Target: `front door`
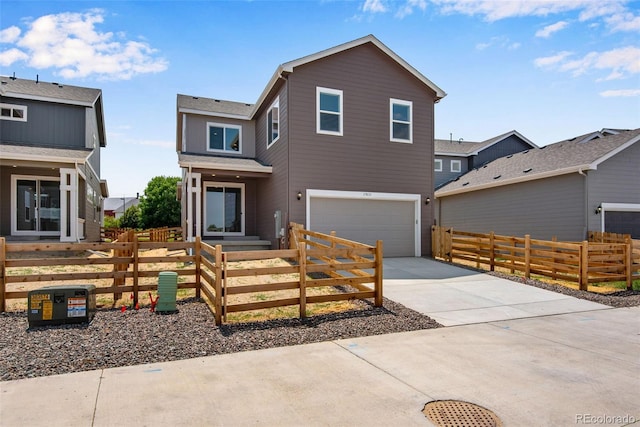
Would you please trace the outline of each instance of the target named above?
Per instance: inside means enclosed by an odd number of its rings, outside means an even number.
[[[203,234],[205,236],[244,235],[244,184],[226,183],[205,183]]]
[[[60,230],[61,207],[60,202],[60,181],[53,179],[42,179],[27,177],[14,177],[13,214],[12,218],[13,226],[12,233],[18,235],[60,235]]]

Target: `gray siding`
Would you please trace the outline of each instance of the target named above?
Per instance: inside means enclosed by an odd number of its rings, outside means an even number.
[[[180,146],[181,151],[189,153],[200,154],[225,155],[243,157],[255,157],[255,125],[253,121],[198,115],[188,114],[186,118],[186,128],[185,132],[186,148],[184,151]],[[241,138],[242,153],[225,152],[224,153],[207,151],[207,133],[208,129],[207,122],[242,126]]]
[[[420,194],[431,196],[433,189],[433,124],[435,94],[397,64],[372,45],[363,45],[297,68],[289,77],[289,119],[291,123],[289,136],[291,185],[288,192],[291,203],[290,220],[305,223],[305,200],[296,200],[295,193],[309,189]],[[344,128],[343,136],[316,134],[316,86],[343,90]],[[389,98],[413,101],[413,144],[395,143],[389,141]],[[432,210],[430,205],[422,208],[422,254],[430,254],[430,225],[432,221]]]
[[[100,175],[100,140],[98,127],[96,114],[97,110],[92,108],[86,108],[86,124],[85,143],[85,147],[94,150],[92,154],[89,158],[89,162],[98,175]]]
[[[86,123],[85,107],[28,100],[1,97],[0,102],[18,105],[23,105],[27,107],[27,122],[2,120],[0,128],[0,141],[7,143],[26,144],[50,147],[85,148],[86,144]]]
[[[435,188],[437,188],[445,183],[446,183],[465,173],[469,170],[468,159],[464,157],[444,156],[436,155],[436,159],[442,159],[442,171],[438,172],[435,172],[435,164],[434,166]],[[451,160],[459,160],[461,163],[461,172],[451,172]]]
[[[529,234],[536,239],[550,239],[554,236],[561,240],[580,241],[584,239],[586,234],[585,205],[585,189],[586,178],[577,173],[477,191],[439,198],[439,220],[437,224],[465,231],[488,233],[492,231],[502,235],[523,236]]]
[[[511,135],[511,136],[479,152],[478,155],[474,156],[470,159],[470,169],[479,167],[495,159],[526,150],[531,148],[530,145],[521,140],[520,138],[515,135]]]
[[[630,147],[607,160],[598,166],[597,170],[588,171],[588,196],[589,230],[601,230],[601,216],[595,214],[596,208],[602,203],[617,203],[640,204],[640,143],[638,142]]]
[[[257,180],[258,190],[257,196],[258,214],[257,228],[261,239],[271,241],[274,248],[278,247],[278,239],[275,228],[274,213],[279,210],[282,215],[282,225],[285,229],[290,221],[289,208],[289,200],[297,201],[294,194],[299,190],[289,188],[289,129],[292,124],[288,102],[289,90],[288,83],[284,82],[276,86],[273,92],[264,103],[264,107],[256,116],[256,156],[264,163],[272,166],[273,173],[269,178]],[[267,149],[267,111],[277,97],[279,97],[280,117],[279,129],[280,133],[279,139]]]

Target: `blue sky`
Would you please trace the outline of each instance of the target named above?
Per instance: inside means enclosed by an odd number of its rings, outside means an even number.
[[[540,146],[603,128],[636,128],[640,126],[640,1],[606,0],[508,0],[200,1],[2,1],[0,12],[0,73],[25,78],[99,88],[103,91],[108,146],[103,152],[101,177],[108,180],[111,197],[134,196],[138,192],[142,194],[149,180],[156,175],[180,176],[175,150],[176,94],[183,94],[254,103],[279,64],[367,35],[372,34],[449,94],[436,106],[435,137],[481,141],[514,129]]]

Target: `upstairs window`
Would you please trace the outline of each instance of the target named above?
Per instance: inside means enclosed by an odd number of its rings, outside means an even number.
[[[224,124],[208,123],[207,146],[208,151],[228,152],[239,153],[241,152],[241,127],[232,125]]]
[[[457,173],[461,172],[461,160],[451,160],[450,167],[450,171],[453,172]]]
[[[412,143],[412,102],[394,99],[390,99],[390,140],[394,142]]]
[[[7,120],[20,121],[27,122],[27,107],[18,105],[8,104],[0,104],[0,118],[3,120]]]
[[[268,111],[267,116],[267,148],[269,147],[279,139],[279,96],[272,105]]]
[[[317,133],[343,136],[343,92],[339,90],[317,87]]]
[[[437,172],[442,172],[442,159],[435,159],[434,162],[434,171]]]

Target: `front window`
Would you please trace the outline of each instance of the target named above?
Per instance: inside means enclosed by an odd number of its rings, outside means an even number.
[[[317,87],[317,133],[336,135],[343,136],[343,92],[339,90]]]
[[[276,100],[270,108],[267,114],[267,147],[271,146],[274,143],[279,139],[279,97]]]
[[[435,168],[434,170],[437,172],[441,172],[442,170],[442,159],[436,159],[434,160]]]
[[[216,151],[241,153],[241,127],[239,126],[228,125],[212,123],[208,123],[207,146],[207,151]]]
[[[22,121],[27,122],[27,107],[18,105],[8,104],[0,104],[0,119],[5,120]]]
[[[390,140],[394,142],[399,142],[412,143],[412,102],[394,99],[390,99]]]
[[[453,172],[457,172],[457,173],[461,172],[461,161],[459,160],[451,160],[450,167],[450,171]]]

